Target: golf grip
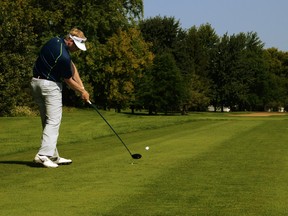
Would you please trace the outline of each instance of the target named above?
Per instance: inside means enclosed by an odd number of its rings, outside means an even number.
[[[109,123],[99,111],[97,107],[95,106],[97,105],[92,104],[92,102],[90,100],[86,101],[90,104],[101,117],[107,124],[114,133],[118,138],[127,150],[132,157],[133,157],[131,152],[126,145],[119,135],[117,133]]]

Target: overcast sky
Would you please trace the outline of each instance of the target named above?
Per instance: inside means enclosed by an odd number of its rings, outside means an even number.
[[[261,41],[265,44],[265,48],[275,47],[283,51],[288,51],[288,0],[143,0],[144,4],[144,17],[147,18],[154,17],[158,15],[162,16],[173,17],[180,22],[182,28],[187,29],[195,25],[198,27],[202,24],[209,23],[219,36],[223,36],[226,32],[228,35],[237,34],[241,32],[256,32]]]

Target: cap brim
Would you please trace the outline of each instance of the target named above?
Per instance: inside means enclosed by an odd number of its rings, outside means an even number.
[[[74,40],[74,42],[79,49],[85,51],[87,50],[85,43],[82,42],[82,43],[76,40]]]

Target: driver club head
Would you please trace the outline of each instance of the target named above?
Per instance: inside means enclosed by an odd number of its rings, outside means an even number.
[[[131,155],[133,159],[139,159],[143,156],[140,154],[133,154]]]

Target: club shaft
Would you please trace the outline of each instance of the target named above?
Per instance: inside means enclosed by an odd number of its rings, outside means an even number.
[[[118,134],[110,124],[99,111],[97,107],[89,101],[88,102],[95,110],[101,117],[106,123],[118,138],[124,146],[131,156],[132,156],[132,154],[130,150],[128,148],[124,142]]]

